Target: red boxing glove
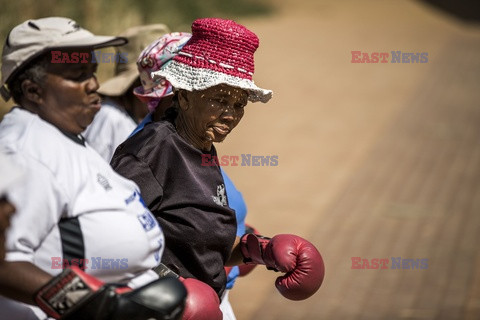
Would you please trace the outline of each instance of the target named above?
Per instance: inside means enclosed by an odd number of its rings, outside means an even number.
[[[178,278],[182,281],[188,292],[185,309],[182,320],[223,320],[223,314],[220,309],[220,302],[217,294],[210,286],[203,282],[193,278],[185,278]]]
[[[52,318],[66,320],[108,320],[112,319],[121,320],[132,320],[161,319],[165,320],[180,319],[184,306],[187,293],[185,288],[179,280],[172,277],[158,279],[134,290],[126,286],[121,287],[111,284],[106,284],[94,277],[85,273],[78,267],[72,266],[51,280],[35,294],[34,299],[40,308]]]
[[[277,278],[275,284],[278,291],[285,297],[291,300],[303,300],[308,298],[318,290],[322,283],[324,276],[324,265],[323,260],[320,254],[313,244],[302,238],[294,235],[286,234],[275,235],[272,239],[252,234],[245,234],[241,239],[241,250],[246,264],[264,264],[269,269],[286,273],[286,274]]]
[[[243,276],[241,277],[248,275],[256,266],[256,264],[241,264],[243,265],[238,265],[239,269],[239,276]],[[252,233],[253,234],[260,235],[260,233],[253,227],[248,224],[245,224],[245,233],[248,234]]]

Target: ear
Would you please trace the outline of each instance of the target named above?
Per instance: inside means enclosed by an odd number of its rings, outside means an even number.
[[[189,103],[188,91],[186,90],[179,90],[178,93],[178,101],[179,107],[183,110],[181,111],[185,111],[189,109]]]
[[[42,97],[43,93],[43,89],[36,83],[28,79],[22,82],[21,87],[23,94],[24,99],[25,99],[38,105],[39,103],[43,102],[43,98]]]

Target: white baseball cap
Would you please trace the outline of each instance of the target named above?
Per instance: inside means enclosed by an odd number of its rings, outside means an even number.
[[[13,28],[7,38],[4,45],[2,54],[1,77],[1,83],[0,92],[5,101],[9,101],[10,95],[5,85],[21,68],[38,56],[54,48],[81,48],[86,47],[99,48],[113,46],[118,46],[127,43],[127,39],[122,37],[106,36],[98,36],[93,34],[87,30],[82,28],[72,19],[61,17],[49,17],[45,18],[28,20]]]

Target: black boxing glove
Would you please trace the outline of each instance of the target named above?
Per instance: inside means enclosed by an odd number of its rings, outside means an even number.
[[[277,235],[272,238],[268,238],[253,234],[245,234],[241,239],[240,245],[245,264],[264,264],[269,269],[285,273],[286,274],[277,278],[275,284],[278,291],[285,297],[292,300],[302,300],[306,299],[315,293],[320,287],[324,277],[324,265],[323,260],[320,254],[313,244],[302,238],[294,235],[286,234]]]
[[[134,290],[128,287],[111,284],[106,284],[94,277],[85,273],[76,266],[72,266],[51,280],[35,294],[34,299],[40,308],[48,315],[56,319],[69,320],[105,320],[109,319],[122,320],[145,320],[149,319],[166,320],[181,319],[187,293],[184,285],[177,279],[170,277],[158,279]]]

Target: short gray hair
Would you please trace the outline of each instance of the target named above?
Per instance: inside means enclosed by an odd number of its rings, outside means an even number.
[[[44,55],[35,59],[24,67],[9,81],[8,86],[11,95],[13,99],[17,104],[21,104],[22,97],[24,96],[22,89],[22,84],[24,80],[29,80],[37,84],[41,87],[43,87],[43,83],[45,80],[47,73],[47,67],[49,63],[48,59],[48,55]]]

